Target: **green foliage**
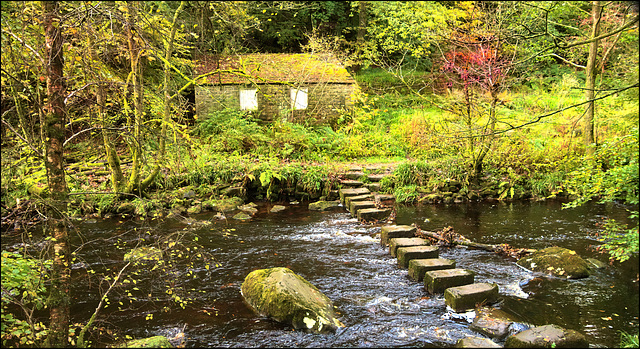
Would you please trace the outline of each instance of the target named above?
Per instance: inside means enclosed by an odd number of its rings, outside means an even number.
[[[610,256],[610,259],[622,262],[626,261],[633,255],[638,253],[640,237],[638,226],[630,229],[625,225],[617,222],[613,219],[605,220],[604,231],[600,234],[599,241],[604,243],[598,247],[598,250],[608,252]],[[631,211],[629,218],[637,221],[638,217],[638,211]]]
[[[41,342],[46,334],[44,325],[40,323],[33,323],[31,318],[22,320],[8,310],[8,305],[13,304],[18,305],[25,310],[31,307],[40,310],[44,308],[46,299],[46,288],[44,284],[47,272],[51,265],[51,261],[43,261],[23,256],[15,252],[2,251],[1,261],[2,266],[1,270],[2,288],[2,320],[0,332],[4,346],[10,343],[14,343],[18,345],[35,345]]]
[[[619,331],[620,333],[620,347],[623,348],[638,348],[639,346],[639,337],[637,333],[632,335],[624,331]]]
[[[602,202],[609,202],[619,200],[628,204],[638,204],[639,190],[638,147],[638,130],[636,126],[630,134],[615,138],[601,145],[596,153],[595,161],[587,162],[577,170],[570,172],[564,184],[570,193],[577,196],[576,200],[566,205],[566,207],[575,207],[596,197]]]
[[[575,200],[562,206],[564,208],[576,207],[592,199],[598,199],[601,203],[617,201],[632,205],[638,205],[640,185],[638,162],[638,127],[635,127],[630,134],[612,139],[601,146],[596,153],[594,161],[588,162],[577,170],[570,172],[564,184],[570,193],[578,196]],[[601,237],[602,244],[599,249],[609,252],[611,258],[622,262],[628,259],[630,255],[638,253],[638,211],[630,211],[630,219],[635,222],[635,227],[630,228],[620,224],[611,219],[606,222]]]
[[[402,203],[409,203],[414,201],[418,198],[419,194],[417,190],[418,187],[415,185],[406,185],[404,186],[397,186],[394,191],[394,195],[397,202]]]

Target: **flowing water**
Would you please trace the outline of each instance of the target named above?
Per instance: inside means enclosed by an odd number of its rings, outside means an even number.
[[[118,301],[128,302],[125,290],[115,293],[100,325],[105,328],[115,327],[136,338],[161,334],[171,336],[183,329],[188,347],[451,347],[461,338],[480,335],[469,329],[469,321],[447,311],[442,295],[429,295],[420,283],[413,281],[379,243],[380,226],[360,224],[341,207],[326,212],[308,211],[304,204],[288,205],[284,212],[268,213],[272,204],[261,204],[255,217],[247,222],[215,219],[213,213],[200,214],[189,221],[167,221],[159,223],[112,219],[86,221],[78,225],[82,235],[74,243],[86,242],[80,253],[84,260],[74,265],[72,317],[77,321],[86,321],[97,305],[100,288],[95,278],[85,278],[84,267],[88,264],[98,271],[117,270],[123,266],[122,257],[127,248],[115,248],[133,244],[142,231],[151,232],[151,237],[182,231],[196,233],[203,248],[213,256],[218,266],[208,270],[202,265],[193,266],[194,279],[185,270],[173,276],[172,284],[196,289],[194,301],[183,309],[174,305],[167,311],[161,310],[166,303],[138,297],[127,311],[114,311]],[[532,273],[517,266],[514,261],[486,251],[454,247],[440,249],[440,257],[456,260],[458,266],[476,271],[476,282],[496,282],[499,286],[502,302],[494,305],[527,325],[555,324],[584,333],[593,347],[616,347],[619,342],[619,330],[638,333],[638,259],[597,270],[589,278],[577,280],[561,280]],[[576,209],[562,210],[559,201],[542,202],[488,203],[397,207],[396,224],[416,224],[424,230],[436,230],[449,226],[473,241],[492,244],[508,243],[513,246],[539,249],[556,245],[576,250],[581,256],[607,261],[607,257],[591,250],[589,246],[598,243],[593,234],[598,231],[597,224],[608,216],[624,222],[628,214],[623,208],[611,205],[590,204]],[[245,276],[253,269],[285,266],[308,280],[333,301],[345,326],[333,334],[309,334],[254,314],[242,301],[240,286]],[[164,285],[142,273],[139,288]],[[17,243],[3,238],[3,250]]]

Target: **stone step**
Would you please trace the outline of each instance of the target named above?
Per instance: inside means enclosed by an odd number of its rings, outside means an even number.
[[[356,180],[352,180],[349,179],[345,180],[341,180],[340,182],[343,186],[353,188],[358,188],[363,186],[363,182]]]
[[[385,219],[389,217],[391,213],[391,209],[366,208],[364,209],[359,209],[357,212],[357,219],[360,221],[370,222],[375,221],[380,221]]]
[[[366,177],[372,182],[379,182],[383,178],[386,176],[383,174],[370,174]]]
[[[427,271],[424,276],[424,289],[431,294],[443,293],[447,288],[471,284],[474,282],[475,272],[465,269],[454,269],[448,269]]]
[[[393,238],[389,239],[389,252],[392,257],[396,257],[396,252],[397,248],[401,247],[420,246],[425,246],[430,245],[429,241],[425,239],[416,237],[411,237],[409,238]]]
[[[349,172],[344,174],[344,177],[350,180],[357,180],[366,175],[362,172],[358,171],[353,171],[355,172]]]
[[[358,216],[358,212],[359,210],[364,209],[376,208],[376,205],[374,201],[368,200],[366,201],[351,201],[349,208],[350,213],[353,217],[357,217]]]
[[[447,288],[444,293],[445,300],[445,304],[451,308],[456,312],[463,312],[474,309],[482,305],[494,303],[498,301],[499,295],[498,284],[480,283],[474,283],[466,285]]]
[[[408,225],[389,225],[381,227],[381,246],[387,246],[389,239],[394,238],[409,238],[415,236],[416,228]]]
[[[359,201],[373,201],[375,198],[373,194],[363,194],[365,195],[351,196],[345,197],[345,207],[349,208],[352,202]]]
[[[345,203],[345,197],[357,196],[366,194],[370,194],[370,191],[366,188],[347,188],[343,189],[340,189],[339,194],[341,203]]]
[[[410,247],[401,247],[396,250],[398,264],[400,267],[407,268],[411,260],[416,259],[425,259],[438,258],[439,248],[436,246],[414,246]]]
[[[413,259],[409,261],[408,268],[408,273],[410,278],[416,281],[421,282],[424,278],[426,272],[431,271],[447,269],[455,269],[456,263],[454,260],[441,258],[431,258],[429,259]]]
[[[380,190],[380,184],[378,183],[368,183],[370,184],[365,184],[364,187],[365,187],[371,191],[374,192],[376,192]]]
[[[394,205],[395,203],[395,196],[391,194],[376,194],[375,197],[375,201],[383,205]]]

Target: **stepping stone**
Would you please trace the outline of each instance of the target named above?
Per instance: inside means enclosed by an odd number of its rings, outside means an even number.
[[[396,252],[397,248],[402,247],[419,246],[423,246],[430,245],[429,241],[425,239],[416,237],[412,237],[410,238],[395,238],[389,239],[389,252],[392,257],[396,257]]]
[[[357,196],[366,194],[370,194],[370,191],[366,188],[352,188],[348,189],[340,189],[339,193],[340,197],[340,200],[343,204],[345,202],[345,198],[348,197]]]
[[[393,205],[395,202],[395,196],[391,194],[378,194],[376,195],[375,196],[375,201],[376,201],[383,205]]]
[[[383,178],[386,176],[382,174],[370,174],[366,177],[371,181],[374,182],[378,182]]]
[[[367,222],[384,220],[384,219],[388,218],[391,213],[391,209],[366,208],[365,209],[361,209],[357,211],[357,218],[359,221],[363,221]]]
[[[475,308],[485,304],[488,304],[497,302],[499,297],[497,284],[481,283],[476,283],[467,285],[447,288],[444,293],[445,300],[445,304],[451,308],[456,312],[462,312],[475,309]]]
[[[409,261],[408,267],[408,271],[409,277],[414,280],[419,282],[423,280],[426,272],[430,271],[446,269],[454,269],[457,263],[453,260],[441,258],[431,258],[429,259],[414,259]]]
[[[374,201],[352,201],[350,205],[350,206],[349,210],[352,216],[356,217],[359,210],[364,209],[376,208],[376,205]]]
[[[374,199],[374,195],[372,194],[366,194],[362,195],[345,197],[345,207],[350,207],[351,203],[351,202],[358,201],[370,201]]]
[[[458,340],[454,348],[501,348],[503,347],[487,338],[477,337],[466,337]]]
[[[355,180],[341,180],[341,182],[340,182],[343,186],[350,187],[362,187],[363,183],[363,182]]]
[[[348,169],[349,172],[362,172],[362,167],[357,166],[353,166]]]
[[[352,180],[356,180],[364,176],[364,173],[362,172],[357,171],[355,172],[350,172],[345,174],[344,176],[348,179]]]
[[[365,185],[366,188],[373,192],[376,192],[380,190],[380,184],[378,183],[370,183]]]
[[[392,238],[409,238],[415,236],[416,228],[408,225],[389,225],[381,227],[381,246],[388,246],[388,240]]]
[[[432,294],[440,293],[444,292],[447,288],[472,284],[474,281],[475,272],[464,269],[446,269],[440,270],[427,271],[424,276],[424,286],[425,290]]]
[[[418,259],[425,259],[438,258],[439,248],[436,246],[415,246],[411,247],[401,247],[396,250],[398,263],[399,267],[407,268],[411,260]]]

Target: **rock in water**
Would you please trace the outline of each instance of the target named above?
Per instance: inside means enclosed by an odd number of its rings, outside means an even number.
[[[248,274],[241,287],[241,293],[246,303],[256,312],[261,315],[270,317],[280,322],[290,324],[297,329],[304,329],[311,332],[322,333],[333,331],[344,326],[336,317],[332,301],[310,283],[289,269],[282,267],[273,268],[256,270]]]
[[[504,347],[509,348],[588,348],[589,344],[584,335],[576,331],[565,329],[556,325],[552,324],[529,329],[507,338]]]
[[[588,277],[590,273],[589,263],[577,255],[575,251],[555,246],[537,251],[530,255],[517,260],[517,264],[527,269],[542,272],[556,276],[571,279],[575,279]]]

